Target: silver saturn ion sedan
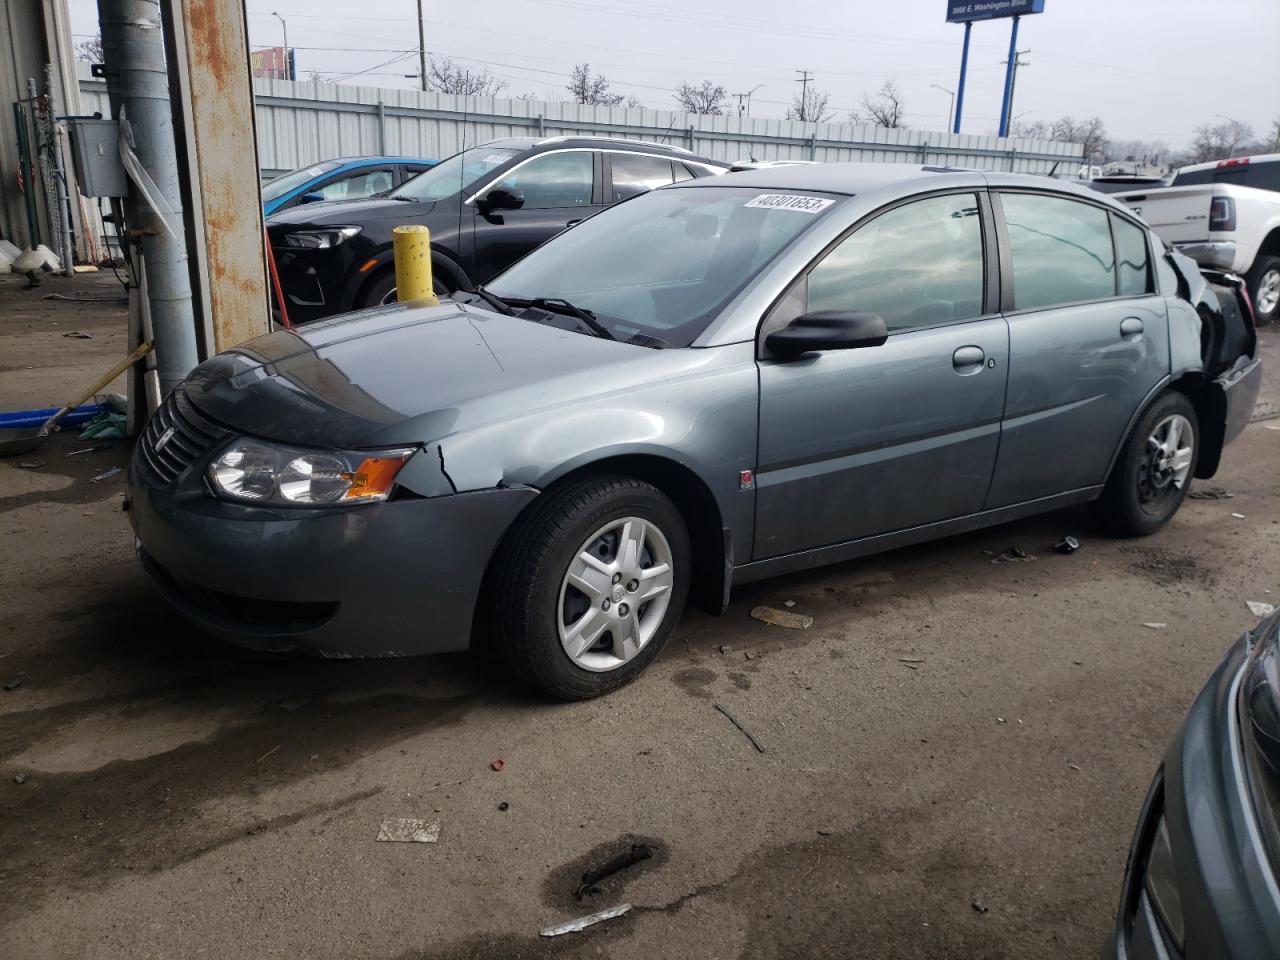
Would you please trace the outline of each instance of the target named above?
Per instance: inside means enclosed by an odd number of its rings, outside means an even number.
[[[1213,476],[1223,448],[1247,423],[1261,378],[1250,308],[1232,276],[1206,277],[1107,196],[1043,178],[902,165],[787,166],[677,183],[634,197],[563,232],[478,289],[442,303],[384,306],[257,339],[205,361],[164,401],[137,446],[130,477],[131,514],[143,566],[169,600],[209,631],[243,645],[342,657],[416,654],[488,646],[529,682],[558,698],[594,697],[630,680],[661,652],[689,597],[721,612],[732,586],[1093,500],[1121,535],[1153,534],[1175,514],[1193,478]]]

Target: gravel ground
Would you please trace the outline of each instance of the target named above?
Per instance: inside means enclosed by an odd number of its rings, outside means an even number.
[[[464,656],[373,662],[322,662],[257,656],[207,641],[160,605],[134,562],[120,480],[89,481],[128,456],[124,447],[69,459],[75,432],[53,437],[28,471],[0,461],[0,530],[8,562],[0,604],[0,682],[21,684],[0,694],[0,953],[7,957],[427,958],[658,957],[1074,958],[1095,956],[1112,920],[1129,841],[1148,782],[1182,714],[1222,653],[1252,620],[1244,601],[1277,599],[1280,419],[1251,424],[1213,481],[1234,499],[1189,501],[1169,529],[1146,541],[1114,541],[1077,509],[738,590],[725,617],[689,613],[663,656],[640,681],[606,699],[568,706],[540,701]],[[43,301],[9,280],[0,285],[0,409],[54,405],[123,352],[121,306]],[[642,841],[655,855],[577,898],[581,872]],[[385,817],[439,819],[436,845],[374,842]],[[539,929],[626,900],[634,910],[582,933],[544,941]],[[815,621],[808,631],[787,631],[749,618],[752,606],[788,602]],[[762,754],[712,705],[729,709],[765,746]],[[1012,544],[1039,558],[1027,563],[990,562]],[[110,293],[109,276],[73,282],[95,296]],[[1069,557],[1050,549],[1067,532],[1083,542]],[[1276,411],[1280,392],[1272,375],[1260,414]],[[1266,331],[1265,349],[1277,369],[1280,335]],[[94,334],[92,341],[60,337],[71,328]]]

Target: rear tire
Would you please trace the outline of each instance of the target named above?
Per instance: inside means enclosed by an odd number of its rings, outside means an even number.
[[[1150,535],[1162,528],[1179,509],[1190,488],[1199,452],[1199,425],[1195,408],[1186,396],[1174,390],[1159,396],[1142,415],[1126,441],[1101,497],[1094,505],[1096,513],[1119,535],[1129,537]]]
[[[631,681],[659,655],[680,618],[688,595],[692,556],[686,525],[676,506],[659,490],[647,483],[623,475],[588,478],[542,495],[519,521],[501,548],[484,605],[492,635],[486,639],[513,675],[558,699],[577,700],[600,696]]]
[[[1280,317],[1280,256],[1259,256],[1247,276],[1249,294],[1254,307],[1255,323],[1258,327],[1266,326]]]

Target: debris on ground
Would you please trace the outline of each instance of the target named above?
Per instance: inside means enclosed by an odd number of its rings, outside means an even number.
[[[629,849],[618,854],[600,866],[586,871],[582,874],[581,881],[575,892],[575,898],[580,900],[594,888],[597,884],[629,867],[652,858],[654,849],[647,844],[630,844]]]
[[[64,456],[69,457],[78,456],[84,454],[109,450],[113,449],[113,444],[100,444],[97,445],[69,452]]]
[[[721,654],[727,654],[732,652],[732,646],[725,644],[720,644],[718,649]]]
[[[1188,496],[1192,499],[1209,500],[1222,500],[1234,498],[1234,494],[1228,492],[1220,487],[1210,487],[1203,489],[1196,489],[1191,491]]]
[[[254,764],[260,764],[277,751],[284,745],[282,744],[278,744],[272,748],[256,760]]]
[[[95,483],[118,476],[123,472],[123,468],[116,466],[118,467],[113,467],[102,473],[91,478],[90,482]]]
[[[20,469],[39,469],[47,464],[44,462],[22,462],[18,465]]]
[[[1007,724],[1007,719],[1003,717],[996,717],[997,724]]]
[[[543,929],[540,934],[544,937],[553,937],[568,933],[579,932],[587,927],[606,920],[621,916],[633,909],[630,903],[625,903],[618,906],[610,908],[561,924]]]
[[[1155,629],[1164,629],[1167,627],[1167,623],[1163,622],[1143,622],[1141,625],[1146,628]]]
[[[506,763],[502,758],[497,758],[491,762],[490,766],[493,771],[500,772],[505,769]]]
[[[14,690],[22,686],[24,682],[24,675],[20,675],[3,684],[3,690],[7,692]]]
[[[90,334],[78,331],[71,331],[62,334],[63,338],[88,339],[93,339],[92,333]]]
[[[920,664],[925,662],[925,659],[921,657],[898,657],[899,662],[906,664]]]
[[[1073,553],[1081,547],[1078,539],[1073,536],[1067,535],[1055,544],[1053,548],[1056,552],[1064,555]]]
[[[731,713],[720,704],[713,704],[714,708],[721,713],[748,738],[757,751],[762,754],[766,752],[764,747],[749,729]]]
[[[1073,763],[1069,763],[1068,766],[1071,769],[1077,771],[1081,771],[1081,767],[1078,765]]]
[[[1265,617],[1274,613],[1276,609],[1275,605],[1269,603],[1250,600],[1246,602],[1248,608],[1253,615],[1257,617]]]
[[[1012,562],[1028,562],[1037,561],[1037,557],[1027,553],[1015,545],[1016,546],[1010,546],[1007,550],[990,561],[993,564]]]
[[[972,909],[980,914],[984,914],[988,913],[989,909],[981,900],[975,898],[971,902]]]
[[[833,830],[829,828],[818,828],[816,832],[820,836],[830,836],[833,834]]]
[[[751,617],[765,623],[791,629],[807,629],[812,626],[813,620],[812,616],[792,613],[766,606],[757,606],[750,611]]]
[[[787,608],[792,608],[796,606],[796,601],[792,600],[786,600],[783,605]]]
[[[127,435],[127,420],[124,413],[109,409],[104,409],[81,427],[80,434],[81,439],[124,439]]]
[[[16,773],[13,777],[13,782],[19,785],[24,784],[27,778],[25,774],[21,773]]]
[[[397,842],[434,843],[438,841],[440,832],[440,821],[409,818],[390,818],[382,822],[376,840],[380,842]]]
[[[1239,519],[1244,519],[1246,518],[1244,514],[1238,512],[1234,512],[1230,515],[1234,518]]]
[[[498,810],[502,812],[506,812],[509,808],[509,804],[507,801],[503,801],[498,804]]]

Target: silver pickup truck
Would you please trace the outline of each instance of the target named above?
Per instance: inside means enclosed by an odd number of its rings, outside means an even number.
[[[1280,153],[1199,164],[1180,168],[1169,186],[1117,193],[1113,196],[1139,214],[1160,237],[1204,267],[1244,276],[1258,326],[1270,323],[1280,315]]]

